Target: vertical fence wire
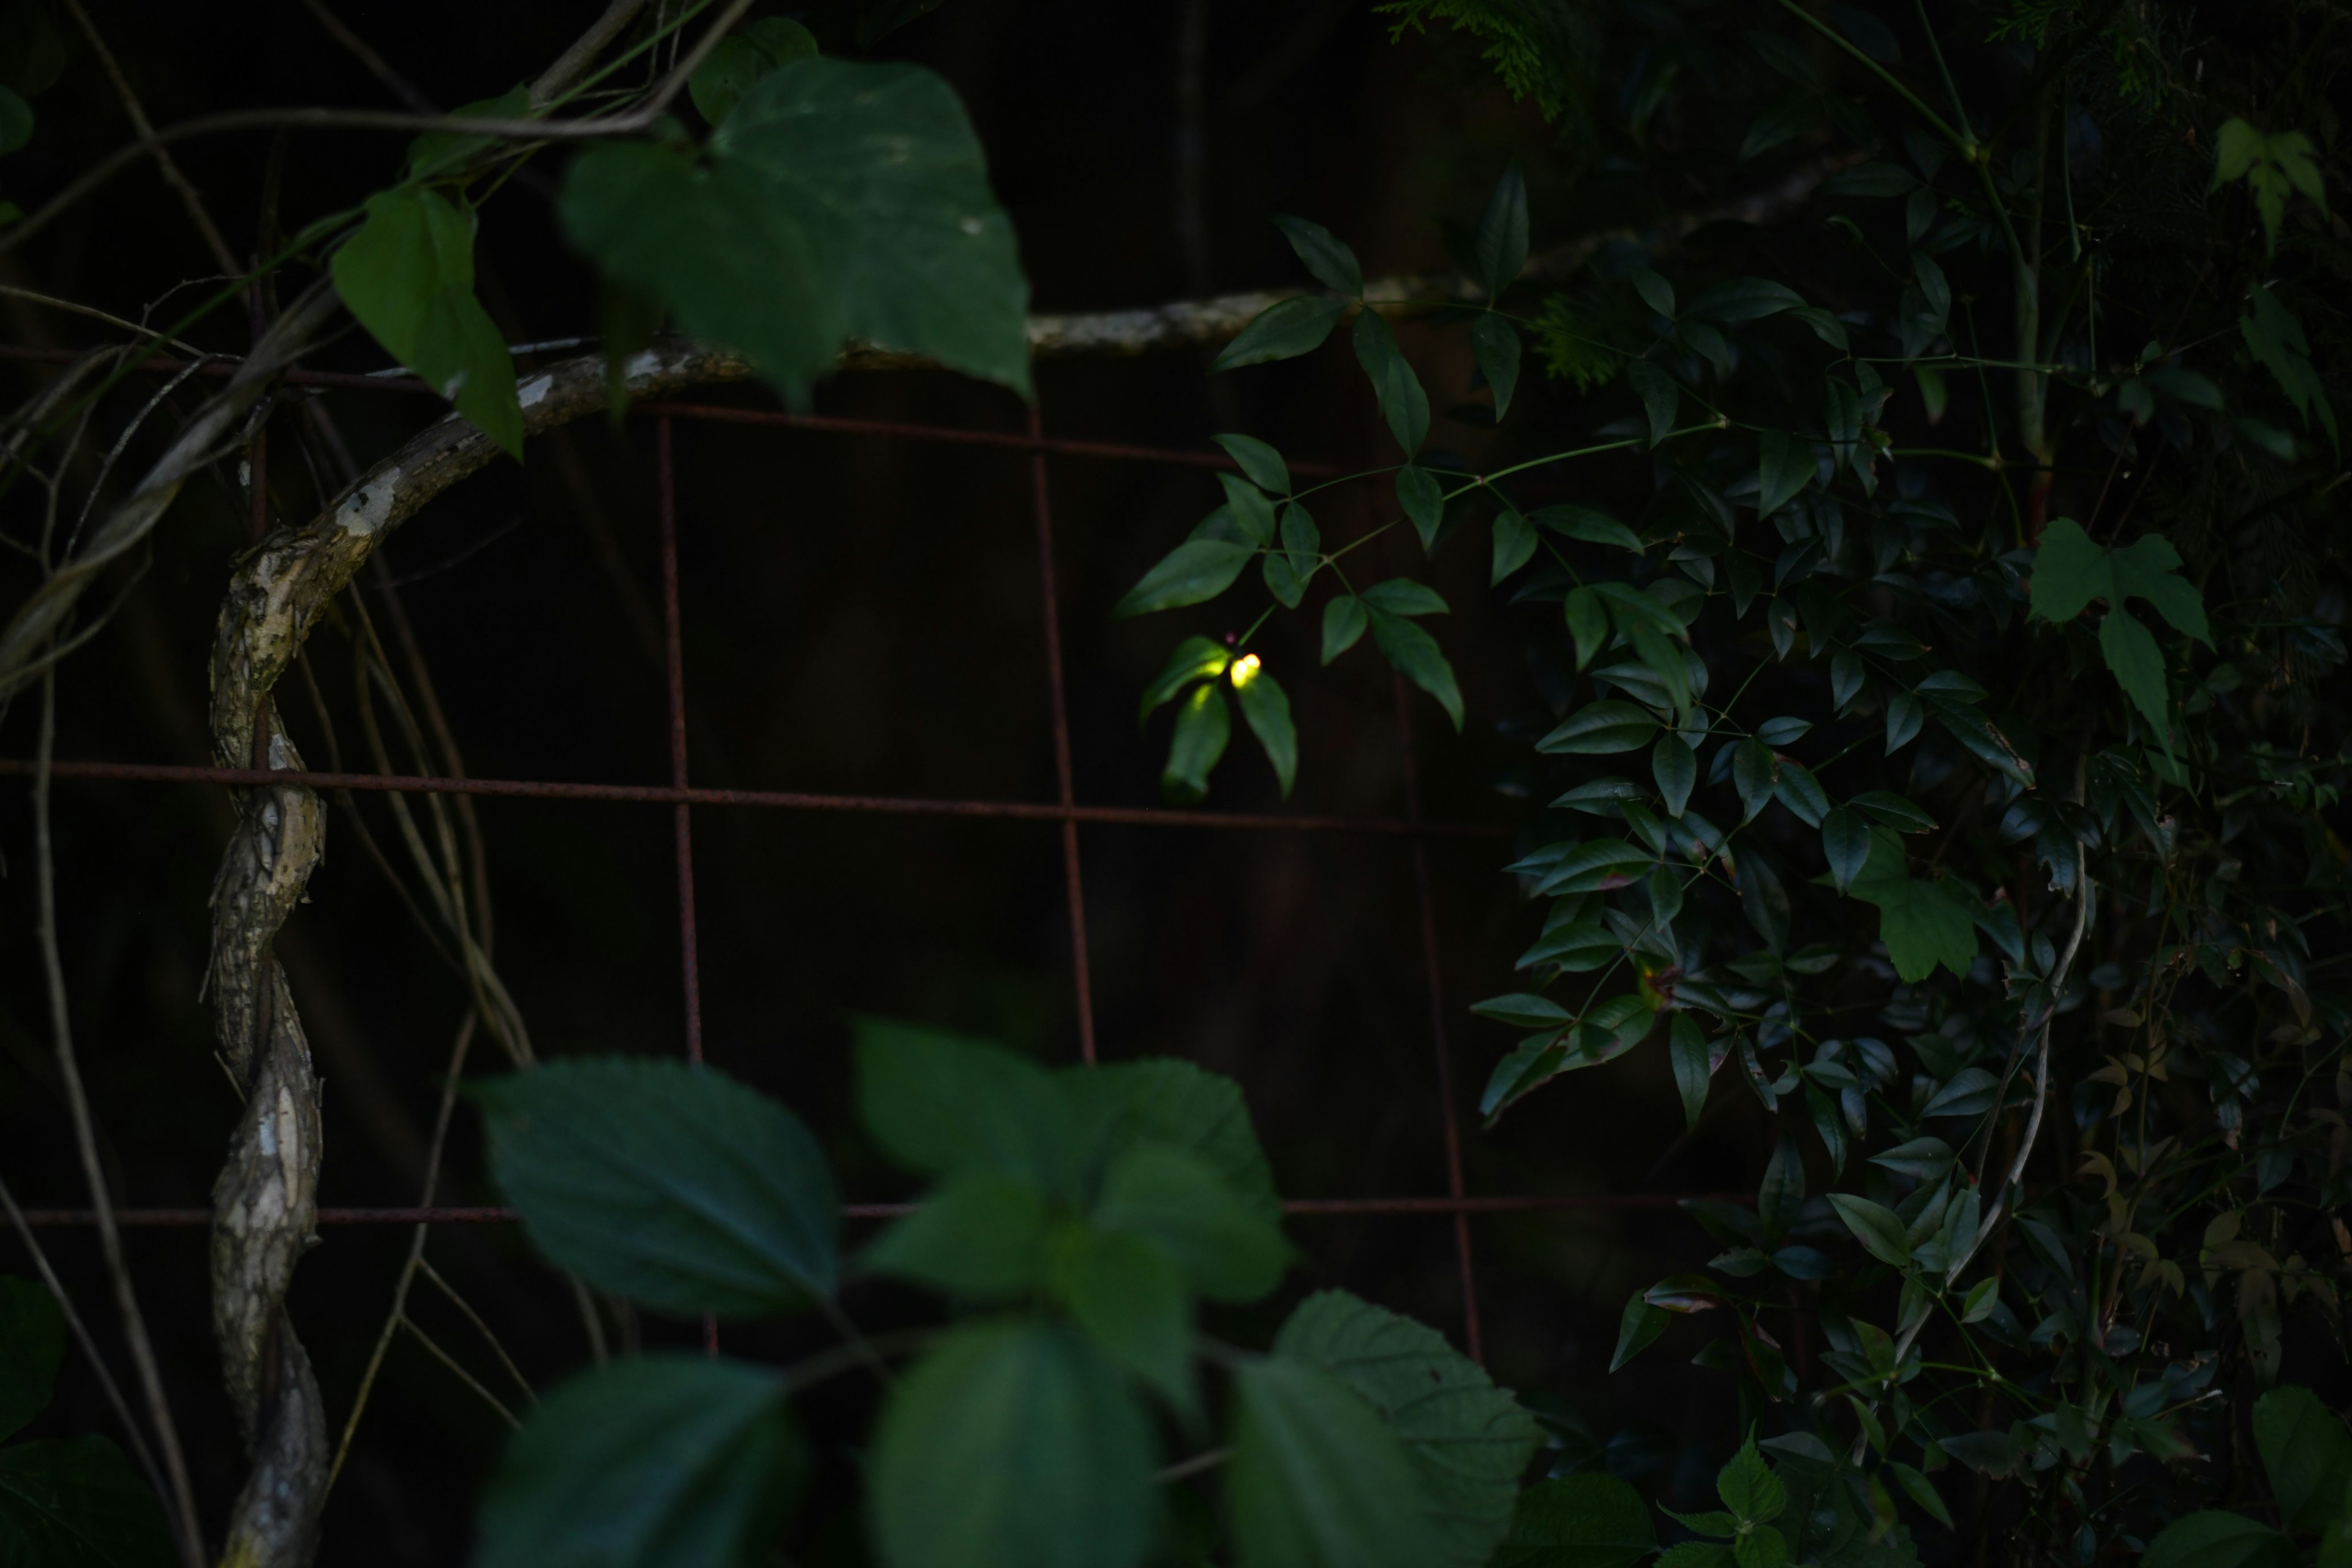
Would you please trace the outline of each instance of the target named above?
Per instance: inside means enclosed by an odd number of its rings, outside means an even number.
[[[1037,537],[1049,695],[1055,749],[1058,804],[1066,811],[1076,805],[1073,765],[1058,615],[1058,602],[1046,458],[1043,446],[1032,447],[1031,475]],[[1077,825],[1073,817],[1064,816],[1061,830],[1076,1005],[1082,1061],[1091,1066],[1097,1060]],[[1034,395],[1027,413],[1032,441],[1042,441],[1042,416]]]
[[[656,419],[656,474],[664,605],[669,750],[673,787],[683,790],[688,785],[672,420],[666,415]],[[692,851],[691,806],[682,799],[674,805],[674,818],[686,1045],[688,1062],[698,1068],[703,1063],[702,1022]],[[715,1356],[719,1349],[716,1317],[706,1313],[700,1325],[705,1352]]]
[[[1458,1118],[1444,1017],[1444,992],[1433,897],[1424,847],[1417,835],[1411,845],[1421,945],[1428,999],[1429,1025],[1434,1058],[1449,1200],[1459,1205],[1466,1195]],[[1483,1364],[1483,1340],[1467,1209],[1457,1206],[1452,1214],[1465,1327],[1465,1347],[1471,1359]],[[1423,816],[1412,731],[1410,689],[1401,674],[1391,673],[1408,821],[1418,824]]]

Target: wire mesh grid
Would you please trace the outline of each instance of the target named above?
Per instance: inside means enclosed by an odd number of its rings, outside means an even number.
[[[1685,1196],[1661,1193],[1474,1195],[1467,1192],[1426,842],[1433,838],[1501,838],[1507,831],[1488,825],[1425,820],[1414,760],[1406,686],[1392,678],[1406,810],[1402,817],[1317,816],[1083,805],[1076,797],[1058,601],[1048,458],[1061,455],[1215,470],[1235,467],[1223,453],[1046,437],[1034,401],[1024,433],[885,421],[660,400],[636,405],[631,415],[654,422],[670,782],[663,785],[306,771],[303,781],[314,789],[574,800],[667,806],[672,811],[682,1017],[688,1059],[703,1061],[703,1018],[693,843],[695,809],[735,808],[1049,821],[1058,824],[1079,1060],[1097,1060],[1079,827],[1087,824],[1151,825],[1181,829],[1374,835],[1409,843],[1445,1188],[1444,1194],[1285,1200],[1288,1215],[1441,1215],[1451,1221],[1464,1346],[1473,1359],[1485,1359],[1470,1221],[1474,1215],[1582,1209],[1675,1208]],[[689,777],[679,578],[675,427],[678,421],[760,426],[1017,451],[1027,455],[1057,798],[1050,802],[940,799],[696,787]],[[52,778],[249,786],[278,780],[269,770],[60,759],[51,766]],[[491,1206],[321,1207],[317,1220],[326,1226],[501,1224],[519,1218],[512,1209]],[[424,383],[391,376],[296,370],[289,382],[324,388],[431,395]],[[117,1224],[144,1226],[199,1226],[213,1219],[209,1208],[120,1208]],[[88,1208],[26,1209],[33,1225],[74,1226],[96,1222]],[[267,489],[266,431],[251,448],[257,537]],[[845,1218],[877,1219],[906,1212],[909,1204],[845,1204]],[[1343,472],[1337,464],[1292,461],[1294,473],[1327,479]],[[0,356],[37,361],[65,356],[16,348]],[[30,763],[0,759],[0,773],[29,773]],[[147,369],[182,368],[152,359]]]

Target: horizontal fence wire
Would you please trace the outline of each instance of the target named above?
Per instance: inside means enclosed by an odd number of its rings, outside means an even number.
[[[699,1060],[700,1024],[696,969],[689,808],[700,806],[1047,822],[1062,825],[1085,1057],[1094,1058],[1075,829],[1080,824],[1377,835],[1407,838],[1414,844],[1416,899],[1437,1063],[1449,1191],[1446,1195],[1285,1200],[1289,1216],[1436,1215],[1452,1219],[1469,1351],[1481,1355],[1467,1224],[1469,1215],[1671,1209],[1699,1201],[1742,1201],[1746,1194],[1576,1194],[1476,1196],[1465,1194],[1444,1033],[1429,880],[1420,845],[1430,838],[1507,839],[1513,830],[1501,825],[1422,820],[1408,730],[1399,727],[1409,809],[1404,818],[1238,813],[1082,805],[1073,799],[1053,584],[1052,542],[1043,464],[1048,455],[1233,471],[1239,468],[1225,453],[1045,437],[1032,405],[1025,431],[982,430],[666,400],[640,403],[632,411],[656,419],[669,664],[670,785],[271,770],[91,761],[53,763],[54,779],[252,787],[297,781],[311,789],[664,805],[676,811],[688,1054]],[[1057,803],[937,799],[700,787],[686,784],[670,428],[672,420],[883,437],[1030,453],[1048,634],[1048,681],[1056,728]],[[499,1206],[320,1207],[316,1223],[330,1226],[515,1223],[518,1211]],[[326,389],[439,396],[426,383],[401,373],[368,374],[299,369],[284,374],[287,384]],[[116,1224],[144,1228],[201,1227],[214,1218],[209,1208],[117,1208]],[[97,1214],[86,1208],[25,1209],[26,1222],[46,1227],[95,1226]],[[0,360],[64,364],[79,352],[0,345]],[[912,1212],[911,1203],[845,1204],[846,1219],[878,1221]],[[1316,479],[1351,477],[1340,464],[1291,459],[1289,471]],[[151,355],[134,368],[164,374],[189,368],[190,361]],[[226,357],[195,363],[197,374],[227,376],[237,363]],[[0,776],[31,776],[32,762],[0,757]],[[259,506],[261,458],[257,438],[255,490]]]

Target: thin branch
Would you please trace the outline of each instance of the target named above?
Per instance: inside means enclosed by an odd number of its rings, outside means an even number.
[[[405,1330],[454,1374],[513,1427],[520,1429],[522,1423],[512,1412],[412,1320],[404,1316],[398,1320],[399,1326]]]
[[[92,1205],[105,1263],[170,1487],[175,1536],[187,1568],[204,1568],[201,1526],[183,1452],[121,1246],[73,1042],[57,926],[55,870],[50,813],[50,775],[55,737],[56,691],[54,666],[44,670],[33,797],[37,910],[37,930],[60,1076]]]
[[[178,339],[167,337],[152,329],[91,307],[9,284],[0,284],[0,296],[14,298],[100,321],[149,341],[164,342],[197,360],[217,357]]]
[[[177,195],[215,259],[226,273],[236,275],[243,269],[209,214],[199,193],[186,178],[163,142],[156,139],[153,127],[120,66],[79,0],[66,0],[67,8],[94,51],[142,143],[149,145],[163,178]]]
[[[644,0],[612,0],[604,11],[530,86],[527,99],[533,108],[543,107],[562,95],[587,71],[596,58],[643,8]],[[731,25],[732,16],[722,20]]]
[[[540,1401],[536,1391],[492,1330],[459,1292],[420,1255],[417,1259],[417,1268],[428,1281],[435,1285],[478,1333],[518,1387],[535,1406]]]

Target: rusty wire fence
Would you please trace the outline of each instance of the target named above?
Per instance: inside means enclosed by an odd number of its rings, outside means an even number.
[[[1177,830],[1379,836],[1409,843],[1435,1111],[1446,1186],[1442,1194],[1286,1199],[1291,1215],[1432,1215],[1450,1219],[1465,1350],[1485,1359],[1470,1219],[1474,1215],[1572,1209],[1673,1209],[1685,1195],[1662,1193],[1520,1194],[1473,1194],[1466,1190],[1459,1098],[1445,1023],[1451,1005],[1444,993],[1427,844],[1435,837],[1505,842],[1507,828],[1423,818],[1404,682],[1392,679],[1406,809],[1402,816],[1348,816],[1087,805],[1076,797],[1058,598],[1049,460],[1058,456],[1217,470],[1234,468],[1223,453],[1047,437],[1034,403],[1024,432],[892,422],[665,400],[636,405],[631,417],[653,422],[658,512],[669,782],[641,784],[311,771],[303,777],[310,788],[592,802],[669,809],[674,830],[680,1001],[686,1057],[702,1061],[703,1024],[694,852],[696,810],[758,810],[1053,822],[1058,825],[1079,1060],[1097,1060],[1080,830],[1086,825],[1157,826]],[[1054,801],[940,799],[697,787],[688,767],[686,681],[678,584],[678,526],[674,430],[679,421],[761,426],[995,449],[1025,456],[1034,521],[1037,579],[1056,788]],[[57,760],[53,778],[243,787],[283,781],[271,771],[117,761]],[[510,1224],[518,1215],[502,1206],[321,1207],[321,1226]],[[297,385],[389,395],[434,395],[422,382],[390,376],[296,370],[286,378]],[[119,1208],[117,1224],[143,1226],[201,1226],[213,1219],[210,1208]],[[32,1225],[70,1227],[96,1223],[88,1208],[27,1208]],[[266,444],[257,439],[252,453],[256,537],[267,495]],[[905,1212],[908,1204],[847,1203],[844,1217],[874,1219]],[[52,363],[68,356],[49,351],[0,347],[0,357]],[[1292,461],[1294,473],[1322,479],[1342,475],[1338,464]],[[0,758],[0,773],[29,774],[30,762]],[[151,372],[186,368],[171,361],[149,360]]]

